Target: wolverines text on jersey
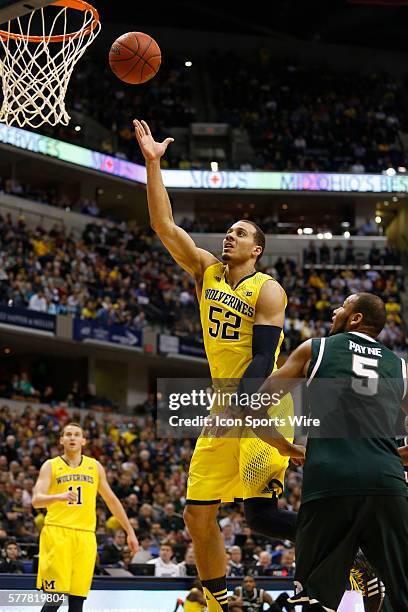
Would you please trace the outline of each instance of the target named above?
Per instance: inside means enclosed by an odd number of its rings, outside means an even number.
[[[77,495],[77,502],[64,501],[53,503],[48,507],[44,525],[50,525],[64,527],[86,531],[95,531],[96,523],[96,499],[99,482],[98,464],[94,458],[83,455],[80,465],[74,468],[70,466],[60,455],[51,460],[52,473],[51,478],[51,483],[48,494],[58,494],[73,490]]]
[[[252,338],[255,319],[256,304],[262,287],[267,281],[274,281],[271,276],[260,272],[256,272],[243,278],[233,290],[225,278],[226,266],[220,262],[207,268],[204,274],[200,306],[201,322],[206,353],[210,368],[212,379],[240,379],[252,359]],[[276,368],[276,362],[284,336],[282,331],[276,351],[274,369]]]

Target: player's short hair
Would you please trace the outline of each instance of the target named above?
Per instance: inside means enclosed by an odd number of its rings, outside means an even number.
[[[363,325],[373,330],[373,331],[377,336],[382,330],[386,321],[386,310],[384,302],[380,297],[374,294],[362,292],[363,293],[357,293],[357,298],[353,304],[353,312],[360,312],[363,316]]]
[[[66,424],[65,424],[61,432],[61,436],[64,435],[65,431],[66,428],[70,426],[74,426],[80,428],[83,435],[84,435],[84,433],[83,429],[81,425],[75,422],[70,422]]]
[[[257,258],[256,263],[259,261],[263,254],[265,249],[266,240],[265,235],[261,228],[258,225],[252,221],[244,219],[242,219],[241,222],[244,222],[249,224],[255,229],[254,242],[257,246],[261,246],[262,247],[262,251],[258,257]]]

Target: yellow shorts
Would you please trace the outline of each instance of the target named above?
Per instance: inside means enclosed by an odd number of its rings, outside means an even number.
[[[190,464],[187,488],[187,503],[228,503],[238,499],[245,499],[253,497],[260,497],[271,498],[273,494],[280,495],[283,490],[285,472],[288,466],[289,458],[281,456],[276,449],[256,437],[254,433],[247,430],[242,438],[215,438],[199,437]],[[278,411],[269,410],[269,416],[275,416],[286,417],[293,412],[293,401],[291,396],[287,395],[282,401]],[[293,428],[286,427],[280,432],[292,442]]]
[[[87,597],[90,589],[96,560],[96,538],[94,532],[84,531],[52,525],[44,525],[40,537],[39,566],[37,578],[37,588],[47,592],[60,592],[78,596]]]

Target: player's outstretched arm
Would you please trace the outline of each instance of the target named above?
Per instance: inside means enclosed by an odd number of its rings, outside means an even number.
[[[73,491],[69,491],[59,494],[47,494],[50,487],[52,474],[51,462],[48,459],[41,467],[37,481],[33,490],[32,505],[35,508],[45,508],[56,502],[71,502],[75,503],[77,500],[77,494]]]
[[[271,396],[277,394],[282,397],[289,392],[299,384],[299,380],[305,377],[312,354],[312,346],[310,339],[299,346],[289,357],[282,367],[271,374],[265,381],[258,391],[259,394],[267,394]],[[259,438],[278,449],[279,453],[284,456],[289,456],[295,459],[303,460],[305,456],[305,448],[301,445],[297,445],[289,443],[275,427],[256,428],[256,433]]]
[[[287,393],[299,384],[299,380],[305,377],[312,354],[312,345],[311,340],[307,340],[300,345],[288,358],[285,363],[268,377],[258,391],[260,393],[268,393],[272,395],[280,392]]]
[[[145,121],[134,120],[135,134],[146,163],[147,175],[147,193],[149,214],[151,227],[157,234],[176,262],[198,282],[202,277],[206,268],[219,260],[210,253],[197,247],[191,237],[181,228],[176,225],[173,218],[170,201],[162,179],[160,160],[173,138],[167,138],[161,143],[154,141],[149,127]]]
[[[102,465],[98,461],[97,463],[98,467],[99,479],[98,493],[100,494],[111,512],[120,523],[127,534],[127,542],[132,554],[136,554],[139,547],[139,544],[133,528],[120,501],[112,490],[107,480],[105,471]]]

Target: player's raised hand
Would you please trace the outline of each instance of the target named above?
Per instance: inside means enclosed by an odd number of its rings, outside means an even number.
[[[76,493],[73,491],[67,491],[64,493],[60,494],[60,501],[66,501],[70,503],[76,503],[78,498]]]
[[[153,138],[149,127],[146,122],[135,119],[133,123],[135,130],[135,135],[143,155],[146,161],[152,161],[160,159],[164,154],[169,144],[175,140],[172,138],[167,138],[162,142],[156,142]]]
[[[133,555],[136,554],[139,548],[139,543],[137,538],[134,532],[132,531],[127,534],[127,543],[129,547],[129,548]]]

